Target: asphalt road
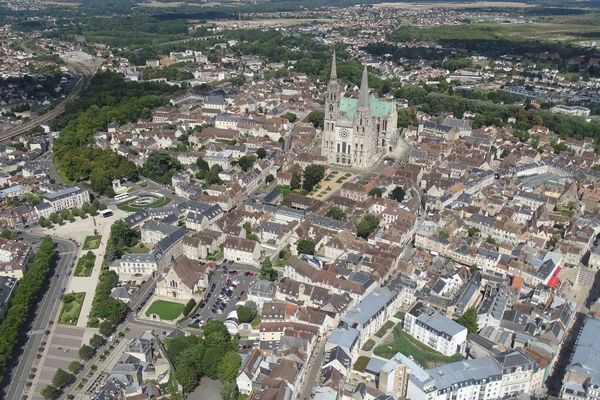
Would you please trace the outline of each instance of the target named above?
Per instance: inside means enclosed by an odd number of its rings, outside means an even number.
[[[35,311],[34,321],[27,332],[33,332],[28,339],[23,348],[15,366],[11,372],[9,380],[10,382],[9,386],[5,388],[4,394],[6,399],[20,399],[25,392],[27,379],[31,370],[36,364],[36,355],[40,347],[41,343],[46,337],[44,331],[53,327],[49,322],[56,314],[61,301],[60,294],[62,288],[65,287],[68,277],[67,272],[76,257],[78,250],[75,245],[70,241],[54,237],[54,241],[57,245],[58,259],[57,265],[54,273],[60,275],[56,279],[52,273],[48,289],[40,301]],[[37,242],[43,236],[26,234],[24,236],[28,242]]]

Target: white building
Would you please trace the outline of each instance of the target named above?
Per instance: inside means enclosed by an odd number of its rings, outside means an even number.
[[[49,217],[51,213],[59,212],[63,209],[71,209],[76,207],[80,207],[86,202],[90,201],[89,193],[88,191],[77,186],[64,189],[54,192],[50,192],[43,196],[43,202],[35,206],[38,216]]]
[[[257,242],[252,240],[229,236],[224,243],[224,258],[228,260],[232,260],[239,263],[256,266],[259,266],[260,250],[260,246]]]
[[[467,328],[453,321],[421,303],[416,303],[405,316],[403,329],[408,333],[415,338],[428,346],[445,355],[450,356],[457,353],[464,354],[467,335]]]
[[[359,329],[361,342],[364,342],[369,337],[376,333],[395,313],[398,309],[401,303],[401,299],[397,292],[384,287],[375,289],[367,295],[354,307],[346,312],[346,314],[342,317],[340,326]]]
[[[573,116],[577,116],[586,117],[590,116],[591,111],[589,108],[580,106],[555,105],[549,110],[554,113],[565,114]]]

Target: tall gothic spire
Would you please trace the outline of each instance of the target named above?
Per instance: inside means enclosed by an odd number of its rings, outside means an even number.
[[[336,59],[336,54],[335,49],[334,47],[333,53],[331,69],[330,80],[332,80],[332,81],[337,79]]]
[[[368,107],[369,105],[369,95],[368,78],[367,67],[365,64],[363,71],[361,83],[358,103],[358,107]]]

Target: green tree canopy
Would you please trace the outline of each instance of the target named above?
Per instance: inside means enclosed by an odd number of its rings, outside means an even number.
[[[377,197],[381,198],[383,194],[382,188],[376,187],[369,191],[368,196],[373,197]]]
[[[379,225],[379,219],[375,216],[370,214],[363,217],[360,221],[357,227],[357,236],[358,236],[366,240],[377,228]]]
[[[254,163],[256,159],[254,156],[250,155],[244,155],[238,160],[238,164],[242,170],[242,171],[246,172],[250,170],[254,164]]]
[[[300,253],[305,254],[314,255],[315,251],[315,243],[311,240],[300,240],[297,244],[297,251]]]
[[[330,207],[326,214],[326,217],[331,218],[342,221],[346,219],[346,214],[342,208],[335,206],[331,206],[333,207]]]
[[[265,149],[261,147],[256,150],[256,154],[259,159],[263,159],[266,158],[267,154],[266,150]]]
[[[475,333],[479,330],[478,325],[477,311],[476,311],[475,307],[470,307],[460,317],[457,322],[463,326],[466,327],[469,333]]]
[[[168,153],[164,151],[153,151],[148,157],[144,163],[142,169],[142,174],[150,179],[163,184],[170,184],[172,176],[181,168],[181,164]]]
[[[390,198],[391,198],[399,202],[402,202],[404,199],[406,194],[404,190],[401,186],[396,186],[392,191],[390,194]]]
[[[325,174],[325,167],[322,165],[312,164],[305,167],[304,171],[303,188],[308,192],[312,191],[314,187],[322,180]]]

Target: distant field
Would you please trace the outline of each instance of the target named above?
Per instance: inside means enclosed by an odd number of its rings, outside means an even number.
[[[401,25],[396,31],[396,39],[402,41],[410,40],[425,41],[456,40],[492,40],[504,39],[521,41],[526,40],[535,40],[565,42],[569,42],[600,39],[600,27],[593,17],[585,15],[579,18],[567,18],[563,17],[539,19],[526,24],[486,22],[461,25],[443,25],[423,27]]]
[[[412,3],[408,2],[390,3],[384,3],[374,4],[373,7],[380,8],[391,8],[414,9],[452,8],[479,8],[483,7],[498,8],[524,8],[533,7],[534,5],[522,2],[513,2],[509,1],[505,2],[497,1],[499,2],[491,1],[480,1],[476,2],[460,2],[452,3],[454,2],[432,3]]]

